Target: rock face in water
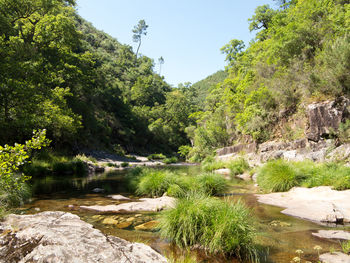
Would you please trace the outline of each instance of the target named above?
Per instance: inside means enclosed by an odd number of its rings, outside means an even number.
[[[320,258],[319,258],[322,263],[350,263],[350,256],[343,253],[337,252],[333,253],[328,253],[320,255]]]
[[[327,186],[320,186],[322,187],[309,188],[295,187],[288,192],[278,193],[274,193],[263,195],[256,195],[259,202],[286,208],[282,213],[293,216],[313,221],[335,223],[350,222],[350,202],[346,202],[350,199],[350,190],[340,191],[332,190],[332,188]]]
[[[147,211],[154,212],[159,211],[165,208],[173,207],[175,203],[175,198],[164,196],[159,198],[144,198],[138,199],[142,202],[132,202],[116,205],[98,206],[100,205],[92,206],[80,206],[81,209],[83,209],[103,213],[108,213],[131,212]]]
[[[350,232],[345,231],[333,230],[320,230],[316,233],[312,233],[312,235],[322,238],[331,239],[335,239],[350,240]]]
[[[105,235],[91,225],[83,221],[77,216],[69,213],[59,212],[45,212],[35,215],[10,215],[0,226],[2,233],[0,237],[0,263],[31,262],[63,262],[86,263],[105,262],[103,263],[150,262],[167,262],[165,258],[146,245],[138,243],[132,243],[116,237]]]

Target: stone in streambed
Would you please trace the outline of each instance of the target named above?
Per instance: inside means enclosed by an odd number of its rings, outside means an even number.
[[[131,199],[126,197],[125,197],[121,195],[109,195],[108,197],[118,201],[127,201]]]
[[[337,252],[333,253],[328,253],[320,255],[320,257],[319,258],[322,263],[350,263],[350,256],[346,254],[340,252]]]
[[[312,233],[312,235],[322,238],[331,239],[335,239],[350,240],[350,232],[339,230],[320,230],[316,233]]]
[[[124,229],[130,227],[132,224],[132,222],[123,222],[116,225],[116,227],[120,229]]]
[[[175,203],[175,198],[165,196],[158,198],[141,198],[139,202],[130,202],[117,205],[97,206],[99,205],[91,206],[80,206],[81,210],[82,209],[93,211],[101,213],[111,213],[130,212],[130,213],[143,211],[147,211],[154,212],[162,210],[166,208],[170,208],[174,207]]]
[[[151,231],[157,228],[157,227],[159,223],[159,221],[157,221],[153,220],[137,226],[134,228],[137,230],[147,231]]]
[[[108,217],[106,218],[102,221],[102,224],[113,225],[118,225],[119,223],[120,222],[112,218]]]

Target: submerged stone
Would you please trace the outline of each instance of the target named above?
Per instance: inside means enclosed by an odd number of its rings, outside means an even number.
[[[136,230],[149,231],[155,230],[158,226],[159,225],[159,221],[153,220],[137,226],[135,228]]]

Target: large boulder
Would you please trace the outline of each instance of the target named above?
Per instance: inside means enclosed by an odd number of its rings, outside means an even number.
[[[340,252],[335,252],[333,253],[328,253],[320,255],[319,260],[320,258],[320,262],[325,263],[350,263],[350,255],[345,254]]]
[[[307,134],[308,139],[317,142],[323,137],[328,137],[334,131],[338,130],[340,123],[349,117],[349,113],[348,108],[350,105],[350,100],[344,97],[340,97],[340,98],[334,101],[327,101],[319,103],[310,104],[307,108],[307,113],[309,121],[309,128]]]
[[[145,244],[137,243],[132,243],[122,239],[112,236],[105,235],[91,225],[83,221],[77,216],[69,213],[59,212],[45,212],[33,215],[10,215],[0,226],[1,233],[0,238],[0,263],[15,263],[36,262],[40,263],[59,262],[90,263],[105,262],[103,263],[150,262],[167,262],[164,257]]]
[[[350,190],[342,191],[337,191],[327,186],[319,186],[321,187],[308,188],[296,187],[287,192],[256,195],[259,202],[271,205],[273,205],[285,208],[281,213],[317,222],[339,223],[350,222],[350,203],[346,201],[350,199]]]
[[[238,144],[233,146],[227,147],[222,148],[217,150],[217,155],[220,156],[226,155],[234,153],[252,153],[256,152],[257,148],[257,144],[255,143],[251,143],[249,144]]]

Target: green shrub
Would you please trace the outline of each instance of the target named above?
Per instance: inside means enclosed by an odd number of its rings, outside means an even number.
[[[257,250],[254,244],[255,231],[249,210],[240,202],[234,203],[227,203],[218,199],[208,197],[202,194],[194,193],[178,200],[174,209],[166,210],[160,214],[160,230],[161,236],[170,240],[177,245],[181,247],[187,247],[196,245],[200,245],[211,253],[221,253],[230,256],[235,256],[241,259],[246,259],[252,261],[258,261],[258,255]]]
[[[124,168],[129,166],[129,163],[127,162],[122,162],[121,164],[121,168],[122,166]]]
[[[161,196],[166,192],[170,185],[174,183],[175,181],[174,176],[175,175],[170,172],[166,170],[147,169],[143,170],[142,175],[138,184],[136,192],[141,195]]]
[[[260,187],[265,190],[273,192],[286,191],[290,190],[292,187],[300,185],[302,178],[297,172],[293,165],[281,159],[279,160],[269,161],[259,170],[257,179]]]
[[[76,160],[80,160],[84,162],[88,162],[97,163],[97,162],[96,158],[95,158],[91,156],[87,156],[84,154],[78,154],[80,155],[76,155],[75,158]]]
[[[227,189],[228,183],[227,185],[227,181],[222,175],[211,173],[207,173],[196,176],[196,180],[198,183],[196,184],[200,190],[209,195],[215,195],[223,192]]]
[[[227,165],[230,170],[231,175],[234,176],[241,174],[242,174],[246,171],[249,170],[250,167],[247,161],[243,158],[239,158],[239,159],[234,160],[228,163],[228,165]]]
[[[167,158],[162,161],[166,164],[177,163],[178,162],[178,158],[174,156],[174,157]]]
[[[216,160],[214,157],[206,157],[201,164],[201,167],[203,171],[209,172],[223,168],[225,168],[227,167],[227,163],[224,163],[226,162]]]
[[[159,154],[152,154],[146,157],[150,160],[161,160],[166,158],[166,156],[161,153]]]

